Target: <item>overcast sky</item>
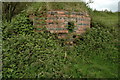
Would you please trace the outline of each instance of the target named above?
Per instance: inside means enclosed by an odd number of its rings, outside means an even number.
[[[99,11],[104,10],[105,10],[105,9],[113,11],[113,12],[118,11],[118,3],[120,0],[92,0],[93,2],[93,3],[89,5],[92,9],[101,10]],[[86,2],[88,1],[90,0],[86,0]]]

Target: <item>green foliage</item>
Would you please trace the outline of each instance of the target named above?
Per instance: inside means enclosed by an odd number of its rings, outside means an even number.
[[[31,4],[33,5],[31,7],[30,5],[26,11],[27,14],[40,14],[40,12],[45,10],[46,8],[46,3],[44,2],[36,2],[38,3],[35,2]]]
[[[43,32],[37,33],[33,31],[33,29],[32,22],[28,19],[28,15],[25,14],[27,13],[22,13],[18,15],[13,18],[11,23],[5,22],[7,23],[3,23],[2,30],[3,28],[3,43],[2,47],[3,57],[3,78],[117,78],[118,76],[118,48],[116,44],[117,44],[118,40],[118,28],[116,22],[116,16],[110,12],[110,14],[95,12],[96,13],[92,13],[92,20],[91,26],[92,28],[86,32],[86,34],[75,40],[76,44],[75,46],[71,46],[67,45],[61,46],[61,43],[62,45],[64,41],[62,41],[58,40],[54,37],[58,35],[54,35],[48,32]],[[35,13],[40,16],[40,12],[36,13],[36,11],[43,10],[45,9],[39,6],[43,6],[42,3],[34,3],[34,7],[33,10],[36,8],[35,12],[30,12],[28,11],[29,14]],[[81,4],[64,3],[67,9],[67,6],[74,5],[74,7]],[[110,19],[109,17],[110,15],[114,15],[111,18],[113,17],[113,21],[112,23],[110,22],[109,24]],[[43,3],[48,6],[51,3]],[[83,5],[80,7],[84,7],[84,3]],[[97,14],[101,14],[101,16],[99,15]],[[104,17],[100,17],[104,15]],[[51,8],[52,4],[50,7]]]
[[[115,45],[115,36],[112,35],[110,31],[106,29],[101,27],[100,29],[100,27],[94,28],[94,27],[87,33],[85,34],[87,35],[84,35],[78,44],[79,44],[78,48],[80,48],[77,50],[81,51],[79,53],[83,52],[85,55],[92,55],[95,53],[95,55],[107,58],[108,60],[113,62],[117,63],[118,55],[118,50],[116,46]],[[89,51],[89,54],[88,53],[87,51]]]
[[[20,14],[16,16],[17,17],[13,19],[11,23],[13,26],[13,31],[14,29],[15,33],[20,34],[30,34],[33,30],[33,25],[31,21],[30,23],[29,17],[28,19],[27,15],[23,14]]]
[[[58,61],[58,59],[64,60],[64,56],[61,49],[60,49],[59,45],[56,44],[50,35],[45,35],[45,33],[36,33],[32,34],[26,35],[21,34],[16,36],[12,36],[12,38],[8,38],[7,40],[3,41],[4,46],[3,47],[3,66],[4,64],[3,73],[3,77],[6,78],[24,78],[22,77],[29,78],[37,78],[50,76],[48,77],[59,76],[54,74],[60,71],[59,70],[61,67],[62,69],[62,64],[59,63],[62,61]]]
[[[87,33],[82,36],[79,37],[81,38],[76,40],[77,44],[76,49],[75,49],[77,53],[77,56],[81,56],[75,59],[80,61],[80,63],[78,63],[78,65],[83,72],[84,76],[83,77],[85,76],[90,77],[96,76],[96,78],[105,77],[109,77],[107,78],[114,77],[118,77],[118,62],[119,64],[118,60],[118,56],[119,52],[117,47],[116,46],[116,42],[118,42],[118,37],[113,35],[117,35],[118,34],[111,32],[108,28],[100,27],[102,26],[93,25],[98,27],[94,27],[90,29]],[[78,59],[82,58],[81,59],[81,60]],[[84,67],[81,66],[84,65]],[[110,70],[112,69],[113,71]]]
[[[118,22],[118,13],[105,12],[99,11],[91,11],[90,14],[92,18],[93,23],[94,22],[97,22],[102,24],[102,26],[110,27],[117,26]]]
[[[3,27],[3,33],[4,31],[3,38],[4,38],[3,43],[4,44],[3,47],[3,78],[34,78],[49,77],[47,76],[52,77],[63,76],[60,71],[62,69],[64,62],[64,56],[62,48],[60,47],[54,38],[51,34],[46,32],[38,33],[33,32],[33,31],[31,28],[34,26],[31,26],[30,22],[27,17],[23,14],[21,14],[12,19],[12,23],[5,23]],[[57,74],[59,75],[56,75]]]
[[[27,7],[31,5],[31,3],[29,2],[3,2],[2,5],[2,21],[6,21],[11,22],[12,17],[13,17],[18,14],[23,10],[27,8]]]
[[[10,37],[14,35],[21,34],[28,34],[32,33],[34,28],[32,22],[30,22],[29,18],[27,16],[27,14],[26,16],[23,12],[23,14],[20,14],[16,16],[16,17],[12,19],[11,23],[6,23],[8,22],[2,24],[4,25],[2,27],[3,31],[3,35],[4,33],[3,37],[4,39]]]

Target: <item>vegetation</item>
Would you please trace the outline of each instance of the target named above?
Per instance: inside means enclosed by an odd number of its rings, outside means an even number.
[[[50,6],[49,9],[53,9],[52,7],[53,3],[34,3],[30,6],[23,12],[22,12],[15,16],[11,19],[11,23],[7,22],[4,22],[2,27],[3,35],[3,50],[2,48],[3,56],[3,78],[118,78],[118,63],[119,65],[118,58],[119,49],[118,40],[118,29],[119,29],[117,21],[117,13],[101,12],[97,11],[93,11],[86,7],[84,3],[64,3],[60,3],[60,5],[64,5],[65,4],[67,10],[71,8],[67,6],[73,6],[73,8],[78,8],[74,5],[79,5],[79,6],[79,10],[84,9],[89,11],[91,18],[92,16],[91,28],[86,33],[75,40],[76,45],[71,46],[67,45],[62,45],[63,41],[56,39],[56,35],[54,35],[50,33],[45,31],[40,33],[34,32],[34,27],[28,17],[29,14],[33,14],[34,13],[38,15],[41,14],[37,11],[42,10],[42,11],[46,10],[44,5],[46,4],[46,6]],[[59,5],[59,3],[57,3],[53,5]],[[82,4],[83,5],[85,6],[82,8]],[[65,8],[65,7],[62,6],[62,8]]]
[[[4,22],[6,19],[7,22],[11,22],[12,17],[13,17],[18,14],[23,10],[28,7],[31,3],[27,2],[22,3],[18,2],[3,2],[2,5],[3,16],[2,14],[3,17],[2,18]]]

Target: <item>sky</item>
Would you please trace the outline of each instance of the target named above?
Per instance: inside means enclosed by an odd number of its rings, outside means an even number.
[[[103,10],[107,9],[108,10],[112,10],[110,11],[114,12],[118,11],[118,2],[120,2],[120,0],[91,0],[94,2],[90,4],[89,5],[91,9],[92,7],[93,11],[95,9],[100,11]],[[87,3],[89,0],[86,0]]]

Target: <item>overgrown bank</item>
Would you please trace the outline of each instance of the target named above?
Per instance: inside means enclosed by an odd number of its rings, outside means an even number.
[[[76,43],[78,44],[72,47],[66,46],[61,46],[61,41],[57,40],[53,34],[47,32],[37,33],[33,31],[34,28],[31,22],[28,18],[28,14],[24,13],[20,13],[20,14],[13,18],[11,22],[12,23],[3,23],[3,28],[2,26],[3,32],[3,78],[62,78],[60,77],[69,78],[86,78],[84,77],[91,78],[113,78],[118,77],[118,46],[116,45],[118,41],[118,34],[117,29],[118,31],[117,23],[114,24],[109,27],[105,21],[101,22],[96,19],[93,19],[92,24],[92,28],[82,36],[78,39],[76,39]],[[105,15],[105,17],[110,17],[107,15],[109,14]],[[106,19],[107,21],[107,18],[103,18]],[[99,14],[98,17],[100,17]],[[93,13],[96,14],[98,13]],[[103,24],[105,23],[106,25]]]

